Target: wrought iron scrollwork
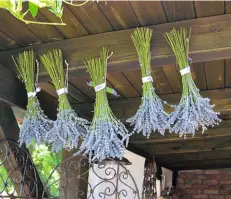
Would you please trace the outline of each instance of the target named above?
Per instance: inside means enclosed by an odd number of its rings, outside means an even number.
[[[0,170],[1,168],[0,177],[0,199],[7,198],[38,198],[38,185],[36,173],[36,169],[32,163],[30,156],[25,148],[19,147],[17,143],[9,140],[0,140]]]
[[[123,199],[127,198],[132,199],[140,199],[139,192],[135,181],[133,177],[127,168],[118,161],[111,159],[110,161],[94,164],[95,163],[89,164],[86,158],[79,156],[69,158],[56,167],[55,172],[59,172],[60,178],[54,183],[59,183],[59,198],[66,199],[71,196],[74,196],[79,199]],[[51,179],[52,173],[45,185],[45,190],[48,189],[51,184],[52,183],[48,181]],[[80,186],[75,186],[78,184]]]
[[[143,185],[142,199],[155,199],[157,198],[156,189],[156,170],[157,172],[156,164],[154,163],[149,163],[145,168],[144,174]]]
[[[79,199],[140,199],[140,197],[136,182],[128,169],[119,161],[111,159],[107,161],[95,164],[93,163],[89,164],[86,158],[79,156],[72,157],[65,160],[54,168],[41,188],[41,183],[35,167],[32,162],[32,160],[26,148],[18,146],[18,143],[8,140],[0,140],[0,199],[17,199],[21,198],[30,199],[68,199],[72,198]],[[51,196],[50,187],[55,184],[58,187],[57,194]]]

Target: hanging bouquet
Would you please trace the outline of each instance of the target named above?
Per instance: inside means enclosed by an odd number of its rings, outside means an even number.
[[[50,132],[47,133],[47,138],[46,138],[48,142],[52,143],[52,150],[57,152],[64,148],[69,150],[78,147],[79,142],[79,138],[83,138],[86,134],[89,127],[89,123],[86,119],[79,118],[71,107],[67,97],[68,88],[67,90],[68,82],[68,77],[64,75],[63,63],[63,59],[61,50],[54,50],[41,56],[41,60],[48,72],[56,89],[56,91],[59,97],[58,115],[53,127]],[[67,65],[67,75],[68,73],[68,63]]]
[[[199,90],[196,86],[192,78],[189,65],[191,61],[189,57],[189,41],[191,29],[188,34],[185,28],[180,28],[180,31],[173,28],[170,32],[165,34],[165,37],[173,51],[176,57],[182,79],[182,83],[183,87],[182,96],[179,104],[171,115],[169,120],[167,124],[167,128],[169,128],[170,132],[174,132],[180,135],[180,136],[184,135],[186,138],[186,134],[191,134],[194,136],[196,131],[201,127],[203,131],[208,129],[206,127],[211,126],[218,125],[221,120],[218,117],[219,113],[213,111],[212,109],[215,105],[210,105],[210,99],[201,97]]]
[[[135,132],[139,133],[142,132],[144,136],[150,137],[151,132],[157,131],[163,135],[165,131],[165,125],[168,119],[168,114],[164,110],[164,105],[167,102],[162,101],[157,95],[153,86],[153,79],[151,75],[151,57],[150,46],[152,34],[152,30],[148,28],[137,28],[133,33],[131,37],[135,46],[138,55],[141,68],[143,87],[143,95],[141,104],[138,110],[135,115],[127,120],[131,125],[134,125],[133,133]]]
[[[124,154],[125,147],[124,145],[124,141],[128,141],[129,134],[123,123],[122,123],[115,117],[110,108],[108,103],[107,96],[106,92],[111,90],[106,87],[107,62],[108,56],[108,52],[107,48],[103,48],[100,58],[91,59],[87,59],[85,63],[89,73],[92,81],[90,85],[94,85],[95,90],[96,94],[96,99],[94,109],[94,113],[93,120],[88,133],[80,147],[80,151],[76,154],[83,153],[83,155],[88,154],[90,162],[96,160],[101,161],[109,157],[122,159]]]
[[[40,106],[40,104],[35,94],[40,90],[37,86],[38,80],[39,66],[37,61],[37,74],[35,79],[36,69],[35,65],[35,61],[36,61],[34,52],[32,51],[25,51],[19,55],[16,59],[13,59],[17,68],[19,72],[20,77],[24,83],[27,91],[28,99],[27,109],[25,115],[20,131],[19,138],[19,142],[21,146],[24,142],[27,146],[33,141],[39,144],[43,142],[45,138],[46,134],[52,127],[53,122],[47,118]]]

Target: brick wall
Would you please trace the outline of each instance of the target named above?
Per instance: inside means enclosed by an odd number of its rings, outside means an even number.
[[[231,169],[223,169],[219,170],[198,170],[184,171],[180,171],[177,180],[177,192],[180,193],[180,199],[231,199]]]

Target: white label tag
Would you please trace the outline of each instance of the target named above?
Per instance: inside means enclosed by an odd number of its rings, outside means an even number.
[[[180,71],[181,76],[182,76],[191,72],[190,67],[190,66],[187,67],[181,70]]]
[[[147,77],[143,77],[142,80],[143,83],[149,82],[153,82],[153,80],[152,76],[145,76]]]
[[[106,88],[106,83],[103,83],[94,87],[95,91],[96,92],[97,92],[105,88]]]
[[[62,88],[56,91],[58,95],[65,94],[63,93],[68,93],[68,89],[65,87],[66,88]]]

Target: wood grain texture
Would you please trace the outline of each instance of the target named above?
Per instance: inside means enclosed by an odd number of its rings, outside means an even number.
[[[0,50],[5,50],[19,47],[19,44],[15,43],[17,42],[11,38],[4,33],[0,31]]]
[[[168,64],[175,64],[175,58],[169,46],[163,36],[163,33],[170,30],[173,26],[178,27],[182,26],[186,27],[192,27],[192,33],[190,49],[190,56],[194,62],[198,62],[216,60],[230,58],[231,50],[231,35],[229,31],[231,30],[231,15],[226,15],[196,19],[158,25],[150,26],[155,32],[152,39],[152,67],[159,67]],[[98,57],[100,51],[104,46],[108,46],[109,49],[114,52],[108,64],[108,72],[134,70],[140,68],[137,58],[137,54],[130,38],[131,33],[133,29],[125,30],[93,35],[61,41],[58,41],[50,43],[37,45],[33,46],[33,48],[39,56],[50,49],[61,48],[63,51],[65,59],[69,62],[70,70],[70,76],[80,76],[87,75],[85,67],[83,67],[83,60],[87,57]],[[0,52],[0,62],[15,71],[15,67],[11,59],[11,55],[14,55],[26,49],[30,49],[31,47],[20,48],[4,52]],[[47,77],[47,73],[41,67],[41,76],[44,76],[44,81]]]
[[[188,19],[192,19],[195,18],[194,6],[192,1],[164,1],[162,2],[168,21],[170,22],[179,21]]]
[[[65,37],[66,38],[73,38],[83,36],[85,36],[89,34],[88,32],[85,28],[73,14],[65,4],[63,4],[63,9],[64,7],[62,19],[65,24],[66,22],[66,25],[64,26],[55,26]],[[58,18],[46,8],[44,8],[39,10],[50,22],[60,22],[60,19]]]
[[[90,98],[83,93],[71,83],[69,81],[68,88],[68,95],[75,99],[76,101],[81,102],[87,102],[91,101]]]
[[[163,159],[167,158],[168,160],[169,161],[177,163],[181,163],[185,161],[201,161],[206,160],[223,159],[230,158],[231,160],[231,151],[229,150],[216,150],[214,151],[197,152],[187,153],[183,153],[171,154],[161,155],[162,160]]]
[[[111,25],[101,10],[96,2],[89,2],[83,6],[79,7],[69,6],[67,6],[79,21],[82,25],[83,23],[85,28],[90,34],[96,34],[106,32],[113,31],[113,29]]]
[[[55,98],[58,98],[58,96],[56,92],[56,90],[53,84],[49,82],[39,82],[38,86],[44,91]]]
[[[134,97],[138,97],[139,95],[139,94],[136,90],[130,83],[126,78],[121,72],[114,72],[112,73],[108,73],[107,76],[108,81],[112,84],[115,89],[118,90],[121,95],[126,98]]]
[[[157,94],[166,94],[173,93],[172,89],[169,83],[169,81],[166,77],[166,75],[163,70],[163,68],[154,68],[153,67],[152,72],[154,87],[156,90]]]
[[[17,106],[24,109],[26,107],[27,103],[27,96],[25,88],[23,83],[16,77],[14,73],[7,68],[3,66],[0,65],[0,88],[1,86],[0,93],[0,101],[3,101],[11,105]]]
[[[203,62],[199,62],[197,63],[193,63],[191,67],[191,72],[193,79],[195,82],[197,87],[201,90],[206,90],[207,88],[207,84],[205,75],[205,71],[204,67]]]
[[[218,60],[214,61],[204,62],[204,64],[206,76],[207,83],[208,89],[213,89],[224,88],[224,60]]]
[[[8,34],[9,34],[11,38],[21,45],[24,46],[32,45],[41,43],[42,41],[27,28],[25,24],[24,24],[14,17],[8,12],[5,10],[1,9],[0,16],[0,21],[5,23],[1,23],[0,25],[0,29],[3,33]]]
[[[231,2],[229,1],[225,1],[225,12],[226,14],[231,13]]]
[[[195,9],[197,17],[207,17],[211,16],[220,15],[224,14],[224,1],[194,1]]]
[[[130,3],[136,15],[141,26],[145,26],[159,24],[167,22],[167,21],[162,5],[160,1],[131,1]]]
[[[229,89],[220,89],[216,90],[211,90],[201,91],[201,95],[204,97],[209,97],[211,100],[211,104],[215,104],[214,110],[220,112],[222,113],[220,114],[229,114],[231,110],[231,100],[230,96],[231,94],[231,90]],[[110,100],[109,102],[110,106],[114,112],[116,116],[122,120],[124,120],[136,113],[137,109],[141,102],[141,98],[139,97],[137,98]],[[179,101],[181,97],[181,93],[176,93],[178,94],[169,94],[159,95],[162,99],[166,101],[170,104],[177,104]],[[83,113],[93,111],[94,106],[93,103],[82,103],[84,104],[79,104],[73,105],[75,111],[80,111]],[[168,107],[166,107],[166,111],[171,111],[173,110]]]
[[[225,59],[225,73],[224,71],[225,77],[225,87],[231,87],[231,59],[227,59],[226,61]]]
[[[152,70],[153,84],[155,89],[158,94],[167,94],[172,93],[172,91],[167,79],[162,69],[163,68],[153,68]],[[142,82],[141,78],[142,78],[140,70],[135,70],[133,71],[124,71],[123,73],[129,81],[136,89],[142,96]]]
[[[68,88],[68,98],[70,99],[70,103],[87,102],[91,101],[90,98],[83,93],[71,83],[69,81]],[[58,96],[56,92],[56,90],[53,84],[49,82],[43,83],[44,82],[40,83],[39,82],[39,87],[41,87],[41,89],[48,93],[52,96],[56,98],[58,98]]]
[[[89,86],[88,83],[90,80],[89,78],[85,77],[72,77],[69,81],[74,85],[86,95],[90,98],[93,99],[95,99],[95,93],[94,88]]]
[[[142,82],[141,77],[142,79],[141,71],[139,70],[132,70],[130,71],[124,71],[123,73],[128,80],[133,86],[136,89],[140,96],[142,95]]]
[[[205,169],[216,169],[229,168],[231,167],[231,163],[230,158],[220,159],[204,160],[189,161],[179,162],[167,162],[167,160],[162,158],[160,160],[158,157],[158,160],[161,166],[165,167],[169,166],[171,170],[195,170],[200,169],[198,170]]]
[[[165,75],[170,85],[172,90],[174,93],[178,93],[182,91],[182,87],[181,76],[178,69],[177,69],[175,65],[167,65],[162,68]]]
[[[123,96],[120,92],[120,91],[116,89],[114,85],[107,79],[106,83],[108,87],[112,88],[113,89],[117,92],[118,96],[114,96],[113,94],[107,93],[107,98],[110,100],[114,100],[123,98]]]
[[[177,134],[171,133],[166,132],[164,137],[157,132],[153,132],[150,137],[149,139],[145,138],[143,135],[139,134],[134,134],[131,138],[130,142],[135,144],[138,145],[142,145],[147,143],[151,144],[160,143],[171,143],[180,141],[184,138],[180,138]],[[223,120],[220,124],[220,125],[215,127],[209,128],[202,134],[202,131],[200,130],[196,132],[194,137],[190,136],[187,137],[187,140],[202,140],[205,138],[214,138],[218,139],[221,137],[228,137],[230,136],[230,132],[229,129],[231,126],[230,120]]]
[[[25,24],[26,27],[35,35],[43,42],[50,42],[62,40],[65,38],[62,34],[55,26],[47,25],[29,24]],[[27,14],[25,19],[32,21],[49,22],[39,11],[37,15],[34,19],[29,13],[28,16]]]
[[[132,8],[129,2],[130,1],[117,1],[119,2],[113,1],[101,1],[103,2],[99,2],[98,4],[104,14],[105,15],[112,26],[114,30],[120,30],[130,28],[135,28],[139,26],[141,26],[140,25]]]
[[[183,139],[173,142],[157,143],[153,144],[151,143],[147,143],[140,145],[138,145],[139,147],[154,154],[167,154],[188,153],[192,153],[206,151],[224,150],[227,146],[229,150],[231,149],[230,145],[231,139],[230,134],[229,136],[219,137],[220,138],[214,137],[215,138],[209,137],[211,138],[195,139],[189,139],[191,140]]]

